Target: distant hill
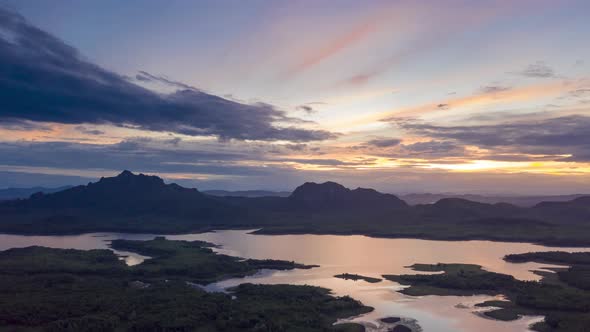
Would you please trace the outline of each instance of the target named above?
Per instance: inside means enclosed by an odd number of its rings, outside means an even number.
[[[581,197],[565,202],[541,202],[529,208],[506,203],[483,203],[460,198],[443,198],[432,204],[409,205],[397,196],[363,188],[350,189],[334,182],[317,183],[309,182],[298,187],[287,197],[274,196],[248,197],[210,195],[174,184],[166,184],[160,177],[124,172],[114,177],[102,178],[96,182],[48,194],[36,193],[27,198],[0,202],[0,232],[36,234],[62,234],[101,231],[136,232],[161,234],[194,232],[228,228],[259,228],[260,233],[275,234],[313,233],[318,234],[359,234],[384,237],[412,237],[447,240],[474,239],[487,239],[509,241],[528,241],[566,245],[590,245],[590,197]]]
[[[211,196],[227,197],[247,197],[251,198],[262,197],[287,197],[292,193],[285,191],[279,191],[253,190],[237,191],[215,190],[207,190],[202,192]]]
[[[564,223],[583,223],[590,224],[590,196],[582,196],[584,197],[579,197],[570,201],[560,202],[548,202],[550,201],[542,202],[537,204],[528,211],[529,215],[539,220],[556,221],[560,221]]]
[[[395,195],[409,205],[429,204],[433,204],[440,200],[450,198],[457,198],[476,202],[492,204],[501,203],[506,203],[521,207],[532,207],[537,204],[543,202],[564,202],[588,195],[581,194],[559,195],[520,196],[500,195],[455,194],[453,193],[443,193],[439,194],[427,193],[412,193],[408,194]],[[285,191],[249,190],[239,191],[217,190],[207,190],[202,192],[208,195],[223,197],[246,197],[250,198],[265,197],[287,197],[291,195],[291,192]]]
[[[442,194],[422,193],[414,193],[410,194],[399,195],[399,197],[411,205],[426,204],[432,204],[442,199],[451,198],[459,198],[472,201],[491,204],[500,203],[507,203],[522,207],[531,207],[541,202],[547,201],[558,202],[570,201],[579,197],[588,196],[582,194],[535,196],[504,196],[465,194],[460,194],[446,193]]]
[[[443,198],[432,204],[428,204],[416,205],[415,209],[419,211],[422,217],[439,220],[444,219],[458,220],[506,217],[515,216],[521,214],[525,209],[506,203],[498,203],[492,204],[472,201],[461,198]]]
[[[344,211],[354,208],[357,209],[378,209],[407,208],[408,206],[405,202],[394,195],[381,193],[373,189],[358,188],[353,190],[347,188],[335,182],[327,182],[319,184],[312,182],[308,182],[296,188],[288,199],[309,208],[324,209],[335,208]]]
[[[61,186],[63,187],[51,188],[40,187],[24,188],[14,188],[0,189],[0,201],[5,200],[21,199],[30,197],[32,194],[40,192],[47,194],[65,190],[73,187],[71,186]]]

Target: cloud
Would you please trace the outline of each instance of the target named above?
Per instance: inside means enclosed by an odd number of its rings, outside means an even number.
[[[8,119],[0,119],[0,128],[9,130],[22,131],[41,131],[48,132],[53,129],[48,125],[31,121],[24,120],[18,119],[10,118]]]
[[[472,95],[449,98],[437,103],[429,103],[415,106],[411,106],[393,110],[370,115],[357,120],[357,123],[369,123],[378,120],[378,121],[395,122],[398,118],[415,117],[429,113],[441,111],[440,106],[448,105],[449,108],[457,109],[475,107],[483,107],[494,104],[499,105],[517,101],[521,101],[532,100],[562,94],[571,90],[571,86],[562,82],[549,82],[545,84],[538,84],[503,90],[487,91],[480,91]]]
[[[170,86],[182,89],[193,90],[199,90],[187,84],[169,79],[163,76],[159,76],[153,75],[145,71],[140,71],[135,77],[137,80],[145,82],[158,82],[163,83]]]
[[[327,42],[323,46],[309,51],[302,59],[287,70],[286,75],[290,77],[297,75],[340,53],[348,48],[358,44],[362,42],[375,32],[377,32],[383,23],[387,22],[387,17],[381,13],[363,20],[350,29],[341,34],[332,40]]]
[[[249,150],[239,151],[215,151],[208,147],[202,147],[202,144],[188,144],[180,146],[181,142],[174,146],[170,140],[156,140],[143,137],[124,140],[115,144],[88,144],[65,142],[6,142],[0,143],[0,153],[3,157],[0,164],[14,170],[20,167],[29,167],[59,169],[92,170],[106,170],[119,171],[125,169],[141,170],[145,172],[168,173],[185,173],[240,176],[264,174],[266,171],[262,165],[253,166],[240,164],[241,161],[252,159],[264,160],[262,151]]]
[[[552,78],[556,76],[554,70],[542,61],[537,61],[536,63],[530,64],[525,68],[521,71],[515,73],[522,76],[533,78]]]
[[[0,9],[0,65],[0,99],[3,103],[0,113],[0,121],[28,121],[70,124],[110,124],[118,126],[129,126],[145,130],[176,133],[197,136],[216,136],[221,139],[258,140],[284,140],[298,142],[324,140],[336,137],[333,133],[322,130],[311,130],[294,127],[298,122],[273,106],[265,103],[247,104],[226,99],[184,86],[180,83],[172,81],[143,72],[140,79],[165,81],[184,89],[167,95],[162,95],[134,84],[118,74],[106,70],[81,58],[76,50],[55,37],[31,25],[21,15]]]
[[[447,155],[451,152],[455,152],[459,151],[462,155],[464,150],[464,149],[453,142],[447,141],[439,141],[431,140],[429,141],[412,143],[414,144],[403,145],[403,150],[410,152],[413,154],[427,154],[431,155],[436,154],[442,154]]]
[[[357,74],[350,77],[344,80],[344,83],[352,85],[363,85],[370,81],[373,77],[380,73],[376,71],[372,72],[369,72]]]
[[[313,107],[308,104],[304,104],[306,105],[300,105],[296,107],[296,109],[304,112],[308,115],[312,114],[317,112]]]
[[[124,169],[159,175],[171,181],[203,189],[258,189],[291,190],[305,181],[321,182],[330,180],[340,182],[349,187],[372,187],[385,192],[414,191],[453,191],[457,192],[490,190],[502,193],[527,193],[542,192],[551,193],[586,192],[590,181],[588,176],[558,176],[543,174],[481,172],[470,172],[468,176],[461,172],[451,172],[439,169],[425,169],[429,162],[392,168],[373,167],[368,171],[359,171],[359,167],[379,166],[377,158],[354,158],[350,161],[342,161],[337,158],[268,158],[264,148],[252,148],[252,142],[233,141],[229,143],[209,142],[179,142],[177,147],[171,147],[169,141],[146,138],[133,138],[114,145],[44,142],[0,142],[0,187],[17,186],[80,184],[95,180],[101,176],[112,176]],[[399,159],[409,156],[439,158],[437,164],[456,162],[445,159],[444,147],[448,147],[446,154],[452,154],[451,145],[442,140],[420,144],[407,144],[406,150],[401,150],[394,156]],[[517,154],[511,156],[507,153],[498,156],[519,161]],[[259,143],[263,146],[278,145],[270,143]],[[401,144],[395,149],[402,149]],[[284,164],[289,162],[299,165]]]
[[[586,97],[590,97],[590,88],[580,88],[578,89],[577,89],[570,91],[570,95],[573,97],[580,98]]]
[[[497,85],[486,85],[488,86],[484,86],[480,89],[481,93],[488,94],[500,93],[505,92],[510,90],[511,88],[507,86]]]
[[[284,159],[278,159],[275,161],[286,162],[291,162],[295,163],[311,165],[326,166],[335,166],[356,165],[360,165],[357,163],[349,163],[336,159],[329,159],[309,158],[288,158]]]
[[[367,144],[373,146],[383,148],[388,147],[392,147],[396,146],[400,144],[402,140],[401,139],[393,138],[382,138],[380,139],[374,139],[367,142]]]
[[[438,126],[429,124],[405,122],[399,124],[403,129],[414,134],[438,139],[453,140],[460,144],[471,145],[492,150],[498,152],[510,152],[554,155],[556,159],[563,159],[563,155],[572,155],[566,160],[573,161],[590,161],[590,116],[578,115],[528,121],[509,122],[490,125],[468,126]]]
[[[259,176],[295,167],[293,163],[302,165],[329,166],[352,166],[366,164],[360,161],[351,162],[338,160],[337,158],[310,158],[300,152],[306,149],[306,144],[282,144],[262,142],[257,143],[238,141],[223,143],[213,140],[184,140],[176,137],[170,138],[133,137],[113,144],[102,144],[71,142],[47,142],[25,141],[0,142],[0,170],[15,170],[26,168],[90,171],[95,170],[119,171],[125,169],[147,172],[199,176],[219,176],[232,177]]]
[[[290,150],[295,151],[302,151],[306,149],[307,147],[307,145],[305,144],[286,144],[285,147]]]
[[[100,130],[95,129],[91,129],[84,126],[76,126],[75,129],[80,132],[84,134],[93,135],[101,135],[105,134],[105,132]]]

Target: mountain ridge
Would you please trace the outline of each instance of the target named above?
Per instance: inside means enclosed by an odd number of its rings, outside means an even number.
[[[159,177],[124,171],[118,175],[50,194],[34,194],[30,198],[0,202],[0,232],[35,234],[65,234],[104,231],[135,232],[160,234],[198,232],[214,229],[257,228],[259,233],[274,234],[312,233],[317,234],[360,234],[383,237],[413,237],[435,239],[487,239],[511,241],[537,241],[549,244],[590,245],[590,197],[581,197],[571,201],[541,203],[531,208],[524,208],[505,203],[488,204],[459,198],[445,198],[433,204],[409,205],[395,195],[382,193],[373,189],[363,188],[350,189],[334,182],[315,183],[307,182],[296,188],[289,197],[221,197],[208,195],[194,188],[185,188],[175,183],[167,184]]]

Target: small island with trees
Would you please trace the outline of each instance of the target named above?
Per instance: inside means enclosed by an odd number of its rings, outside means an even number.
[[[522,281],[508,275],[486,271],[478,265],[466,264],[415,264],[410,267],[416,271],[429,272],[443,272],[438,274],[392,275],[382,275],[386,279],[410,286],[399,291],[402,293],[413,296],[436,295],[456,295],[461,296],[481,294],[506,296],[506,301],[494,300],[475,305],[479,307],[490,307],[491,310],[483,313],[488,317],[501,320],[514,320],[524,315],[545,315],[544,321],[534,324],[531,328],[536,331],[557,331],[580,332],[585,331],[590,322],[590,253],[543,252],[522,254],[506,255],[505,260],[512,262],[536,262],[571,265],[569,268],[560,268],[556,274],[552,273],[543,274],[541,281]]]
[[[355,281],[359,280],[363,280],[370,283],[377,283],[382,281],[382,279],[378,278],[370,277],[357,274],[343,273],[344,274],[339,274],[334,276],[334,277],[346,280],[351,280]]]

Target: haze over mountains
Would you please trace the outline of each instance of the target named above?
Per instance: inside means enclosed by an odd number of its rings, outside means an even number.
[[[531,207],[539,203],[546,201],[553,201],[558,202],[569,201],[582,196],[586,196],[589,194],[553,195],[537,195],[533,196],[525,195],[521,196],[509,195],[489,195],[467,194],[445,193],[436,194],[430,193],[413,193],[399,195],[399,197],[411,205],[424,204],[431,204],[445,198],[460,198],[472,201],[492,204],[504,202],[523,207]]]
[[[504,195],[488,195],[468,194],[446,193],[412,193],[408,194],[394,194],[409,205],[428,204],[432,204],[442,199],[449,198],[459,198],[471,201],[491,204],[500,203],[507,203],[522,207],[531,207],[542,202],[561,202],[570,201],[582,196],[589,196],[589,194],[551,195],[522,196]],[[205,190],[201,192],[210,196],[225,197],[245,197],[249,198],[270,197],[286,197],[290,196],[292,192],[286,191],[257,190],[241,190],[237,191],[225,190]],[[69,185],[53,188],[40,187],[24,188],[12,188],[0,189],[0,201],[6,200],[23,199],[28,198],[33,194],[40,192],[47,194],[61,191],[74,187]]]
[[[280,191],[258,190],[244,190],[240,191],[218,190],[204,190],[203,193],[214,196],[225,197],[283,197],[287,197],[292,193],[287,191]]]
[[[12,188],[0,189],[0,201],[5,200],[19,199],[26,198],[30,197],[32,194],[40,192],[45,193],[52,193],[62,191],[73,187],[68,185],[69,186],[64,186],[53,188],[40,187],[24,188]]]
[[[177,233],[229,228],[258,228],[260,233],[282,233],[359,234],[390,237],[415,237],[439,239],[465,239],[480,238],[516,241],[524,240],[550,243],[590,244],[590,195],[565,202],[542,202],[528,209],[506,203],[489,204],[458,198],[444,198],[433,204],[410,205],[394,195],[381,193],[371,189],[358,188],[352,190],[334,182],[306,183],[298,187],[287,197],[217,197],[173,184],[166,184],[161,178],[125,171],[115,177],[102,178],[98,181],[49,194],[37,193],[26,199],[0,202],[0,231],[12,233],[56,234],[104,231],[116,231],[154,233]]]
[[[558,202],[569,201],[579,197],[590,195],[590,194],[551,195],[489,195],[471,194],[449,193],[411,193],[407,194],[394,194],[409,205],[428,204],[432,204],[444,198],[460,198],[476,202],[487,203],[492,204],[504,202],[523,207],[531,207],[539,203],[547,201],[553,201]],[[287,191],[251,190],[240,191],[218,190],[207,190],[202,192],[209,195],[224,197],[287,197],[292,193]]]

